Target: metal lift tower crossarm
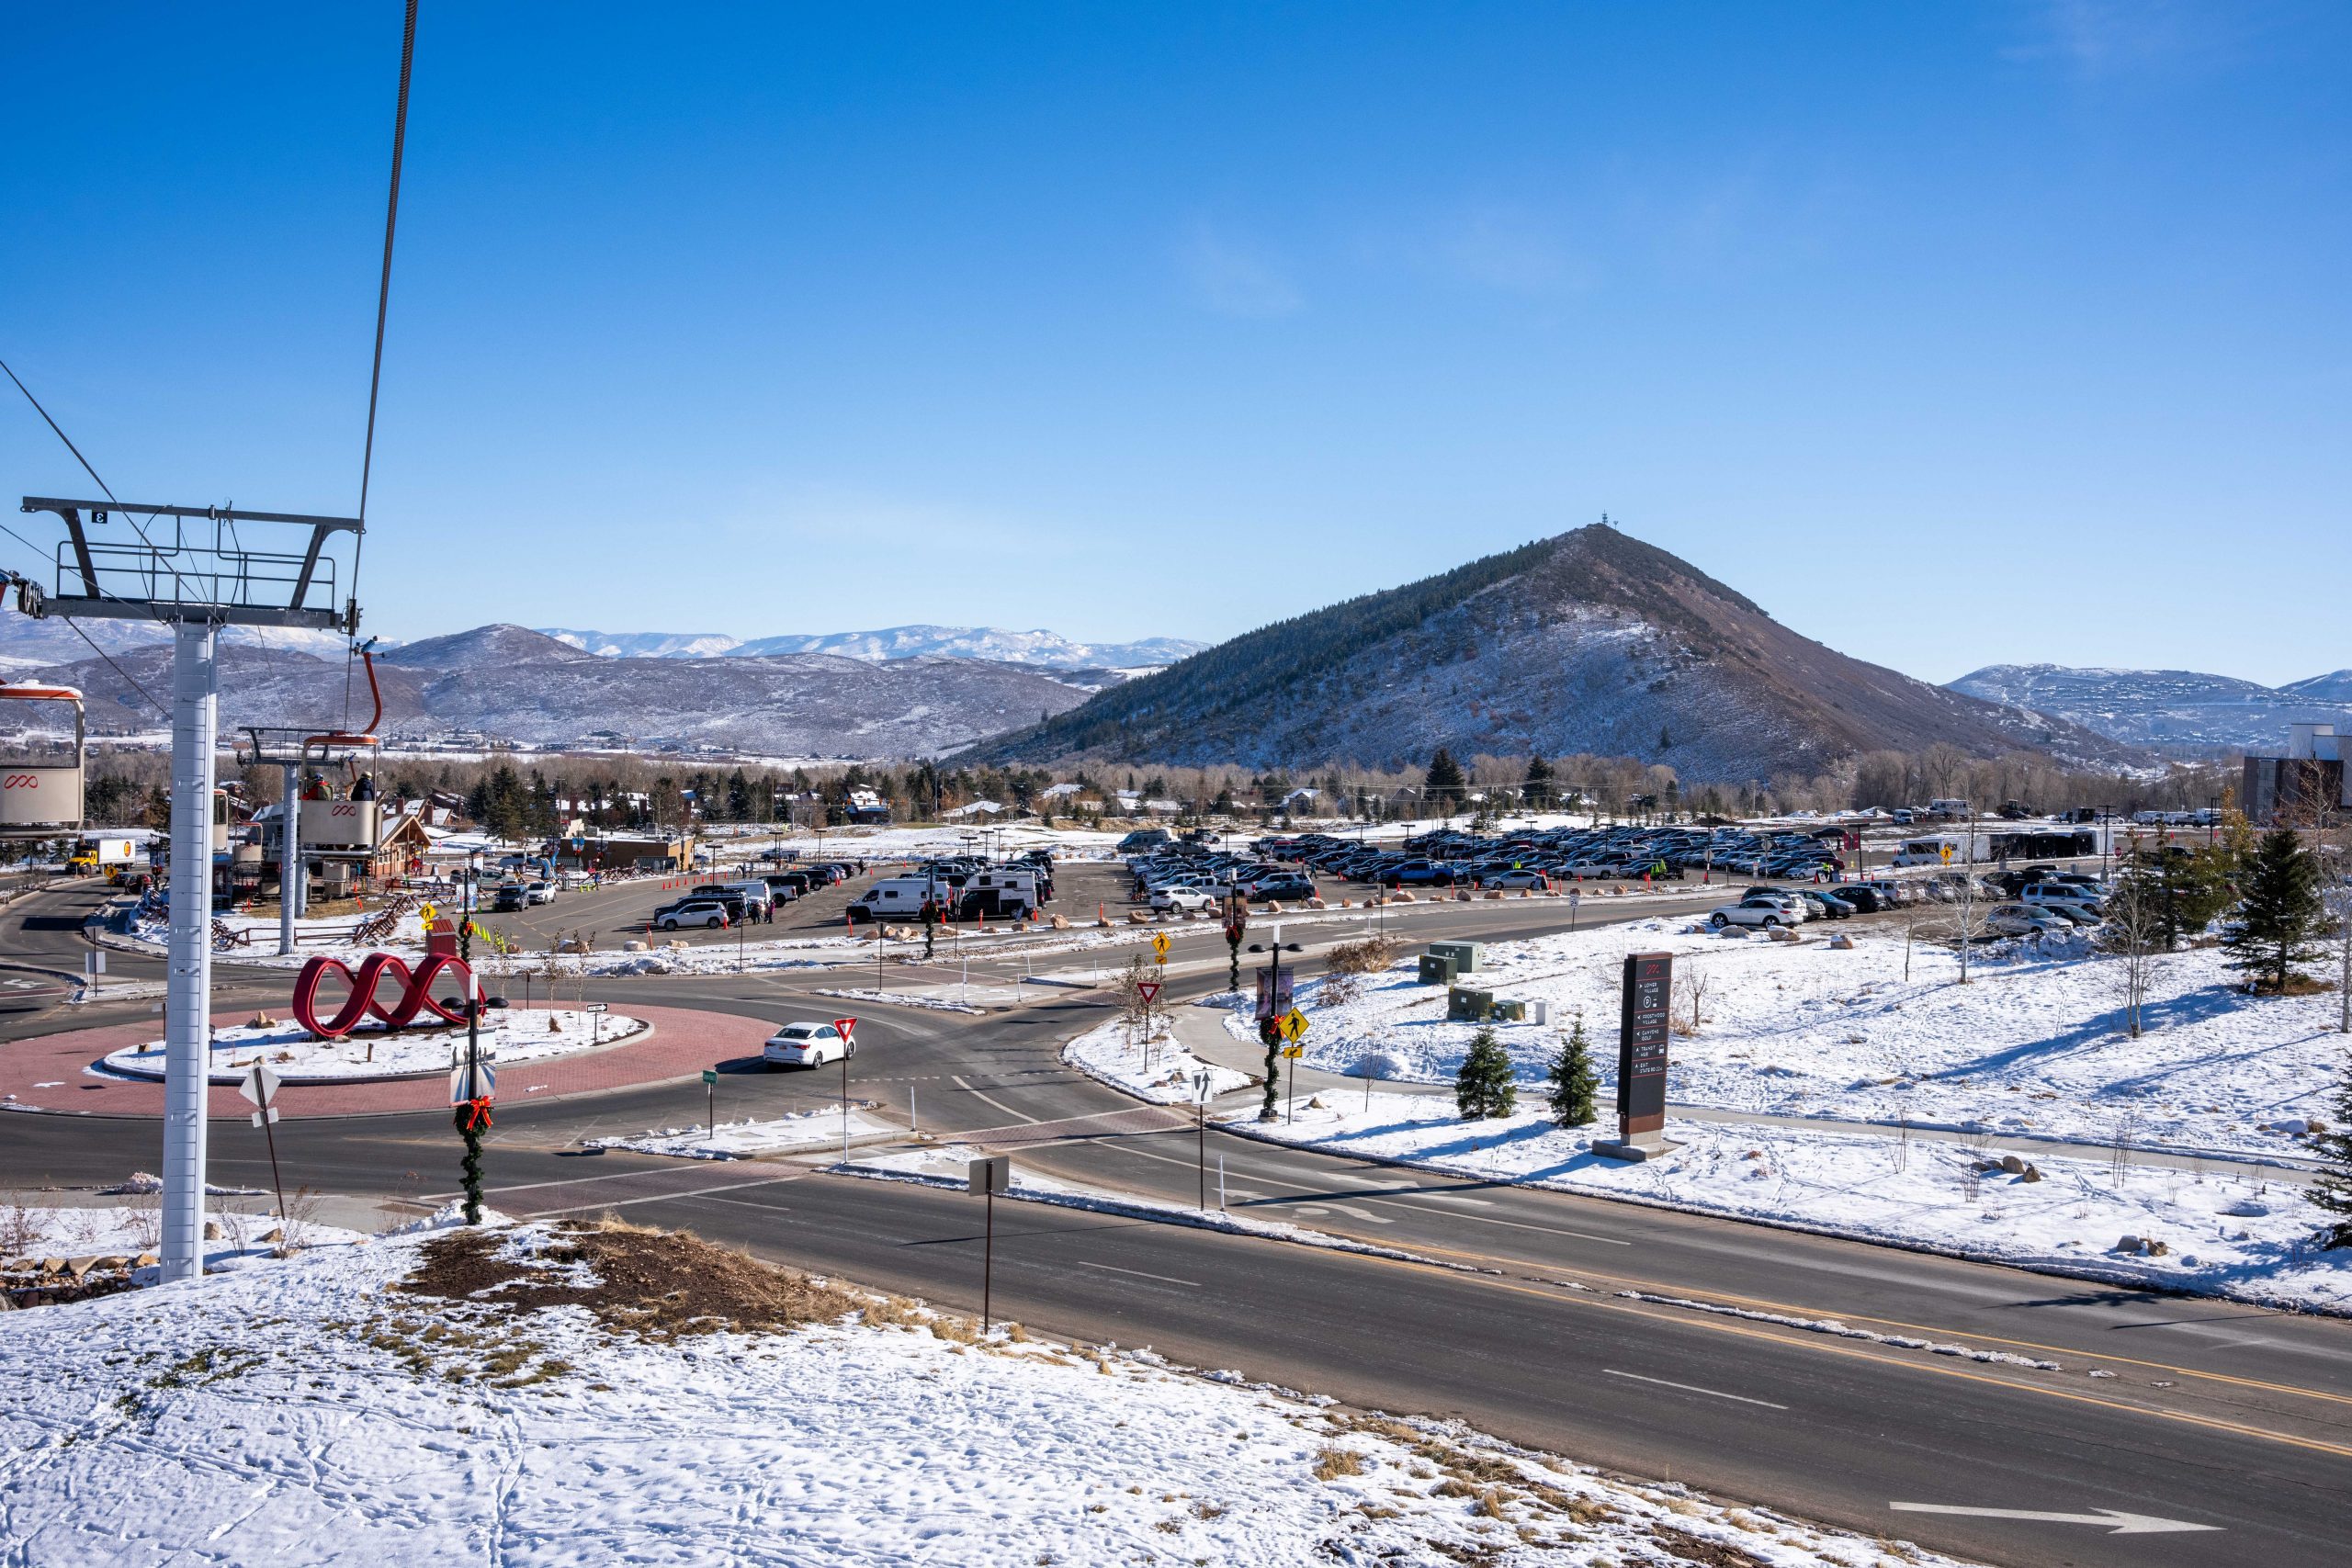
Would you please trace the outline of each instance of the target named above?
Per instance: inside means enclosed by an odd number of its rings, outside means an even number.
[[[218,628],[229,624],[356,630],[356,603],[334,609],[332,565],[323,553],[332,534],[362,532],[358,519],[241,511],[230,507],[120,506],[116,503],[28,497],[22,510],[59,515],[68,535],[58,549],[57,592],[50,596],[30,581],[19,581],[19,606],[27,615],[146,619],[168,623],[174,631],[170,918],[165,1035],[164,1203],[161,1274],[168,1281],[202,1274],[210,1009],[211,803],[218,763]],[[211,541],[191,543],[176,526],[167,545],[137,531],[138,544],[93,544],[88,532],[117,512],[212,522]],[[300,551],[263,552],[245,548],[236,525],[310,530]],[[311,608],[307,600],[323,585],[327,604]]]

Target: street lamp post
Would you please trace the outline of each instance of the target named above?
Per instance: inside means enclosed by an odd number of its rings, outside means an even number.
[[[1264,1094],[1258,1119],[1262,1124],[1281,1120],[1277,1108],[1280,1051],[1283,1043],[1280,1029],[1283,994],[1282,955],[1284,951],[1297,953],[1304,950],[1296,943],[1283,944],[1280,939],[1280,924],[1272,927],[1269,943],[1250,945],[1249,952],[1265,952],[1271,954],[1271,968],[1267,973],[1264,1015],[1259,1021],[1261,1038],[1266,1048]]]
[[[482,986],[471,964],[470,947],[482,853],[479,849],[470,852],[463,874],[465,883],[459,934],[460,956],[466,966],[468,1036],[464,1072],[453,1115],[464,1145],[461,1170],[466,1224],[481,1224],[482,1202],[481,1166],[482,1134],[490,1125],[488,1097],[481,1090],[479,1026],[483,999]]]

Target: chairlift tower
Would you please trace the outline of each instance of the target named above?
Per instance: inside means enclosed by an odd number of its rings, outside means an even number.
[[[148,620],[168,624],[174,634],[170,845],[162,1276],[165,1281],[200,1277],[202,1273],[211,976],[211,802],[216,783],[218,728],[218,633],[224,625],[276,626],[356,633],[359,613],[355,600],[336,607],[335,560],[325,552],[334,534],[363,532],[359,519],[245,511],[227,506],[186,507],[25,497],[22,511],[56,514],[67,536],[57,547],[52,591],[28,581],[18,583],[19,609],[28,616]],[[245,529],[268,541],[306,536],[296,549],[272,551],[247,547]],[[92,536],[119,522],[136,542]]]

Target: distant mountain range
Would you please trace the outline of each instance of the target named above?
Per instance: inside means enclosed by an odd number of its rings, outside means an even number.
[[[1012,631],[996,628],[910,625],[871,631],[775,636],[746,640],[711,633],[619,633],[557,627],[540,628],[546,635],[597,656],[655,658],[764,657],[789,654],[824,654],[870,660],[945,657],[1032,665],[1059,670],[1128,670],[1166,666],[1208,645],[1195,641],[1163,637],[1114,644],[1082,644],[1048,630]]]
[[[2075,765],[2125,766],[2148,758],[2064,718],[1995,705],[1845,656],[1782,627],[1755,603],[1677,558],[1605,525],[1591,526],[1268,626],[1114,687],[1040,724],[982,742],[970,755],[982,760],[1050,761],[1080,757],[1188,766],[1230,761],[1261,768],[1343,762],[1419,766],[1440,746],[1462,754],[1624,754],[1671,765],[1686,779],[1731,781],[1815,773],[1860,751],[1950,743],[1980,757],[2030,747]]]
[[[775,757],[873,759],[934,755],[1075,705],[1115,673],[1053,671],[1005,662],[930,658],[877,661],[820,654],[693,659],[599,657],[521,626],[499,625],[405,645],[378,656],[377,668],[384,705],[379,735],[436,736],[472,732],[540,745],[709,748]],[[228,735],[245,725],[315,727],[343,721],[346,709],[345,660],[289,649],[231,644],[221,655],[221,728]],[[160,695],[168,688],[169,646],[151,644],[49,667],[39,672],[85,690],[94,728],[150,732],[166,722],[132,690],[130,680]],[[364,680],[352,694],[356,721],[366,721],[368,696]]]
[[[2234,678],[2191,671],[2074,668],[2048,664],[1991,665],[1950,682],[1950,688],[1984,700],[2070,721],[2124,744],[2175,750],[2278,747],[2292,722],[2313,720],[2352,729],[2352,670],[2342,670],[2274,688]]]

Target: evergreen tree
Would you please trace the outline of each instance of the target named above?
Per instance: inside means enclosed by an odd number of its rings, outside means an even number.
[[[1583,1020],[1578,1014],[1550,1072],[1547,1101],[1555,1121],[1562,1127],[1582,1127],[1597,1121],[1595,1100],[1597,1082]]]
[[[1531,756],[1525,771],[1525,801],[1530,811],[1550,810],[1554,796],[1554,769],[1544,757],[1538,753]]]
[[[2335,1217],[2328,1223],[2324,1245],[2330,1248],[2352,1247],[2352,1063],[2348,1063],[2336,1092],[2329,1130],[2313,1139],[2325,1163],[2319,1179],[2306,1190],[2310,1202]]]
[[[1492,1028],[1481,1027],[1474,1036],[1457,1076],[1457,1108],[1463,1120],[1476,1120],[1510,1115],[1515,1108],[1516,1088],[1510,1061]]]
[[[1458,807],[1466,793],[1466,778],[1459,764],[1444,748],[1439,748],[1429,764],[1425,778],[1427,795],[1431,803],[1440,805],[1442,813],[1450,816]]]
[[[2317,862],[2293,829],[2278,828],[2261,837],[2246,870],[2245,892],[2235,919],[2228,926],[2222,943],[2232,955],[2229,966],[2249,976],[2256,987],[2283,995],[2294,975],[2294,966],[2318,955],[2315,939],[2324,916]]]

